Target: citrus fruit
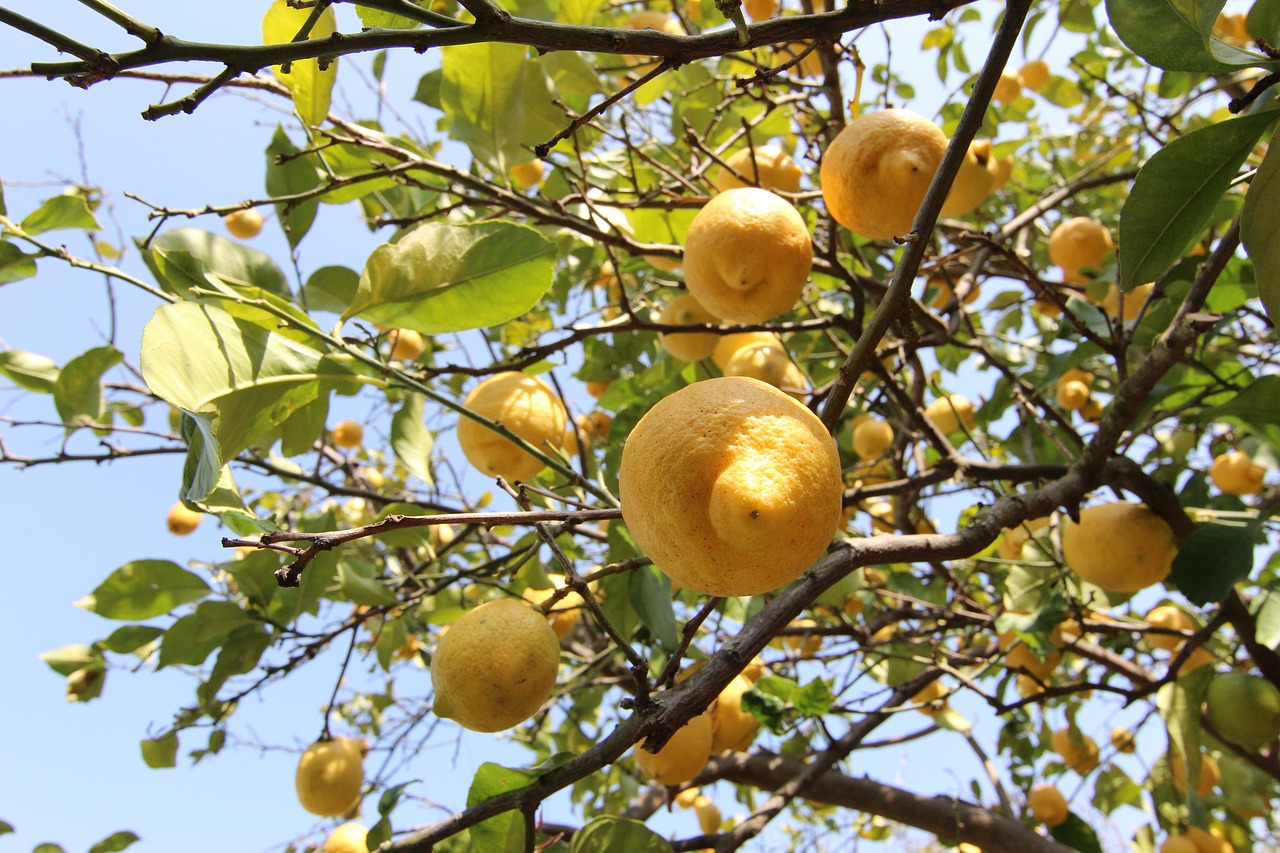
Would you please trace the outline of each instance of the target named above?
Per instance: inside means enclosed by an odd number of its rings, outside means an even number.
[[[632,15],[625,23],[625,28],[635,30],[652,29],[672,35],[685,35],[684,31],[678,19],[664,12],[653,10],[641,10]],[[658,64],[651,56],[625,54],[622,59],[630,66],[634,66],[636,71],[643,73],[655,68]]]
[[[1013,561],[1021,559],[1024,544],[1033,536],[1048,526],[1050,520],[1048,516],[1028,520],[1019,525],[1005,530],[997,547],[997,553],[1000,558]]]
[[[1280,689],[1264,678],[1241,672],[1215,675],[1209,686],[1206,703],[1206,712],[1211,726],[1224,738],[1252,750],[1259,750],[1280,736]]]
[[[807,397],[808,382],[801,370],[796,366],[781,343],[765,342],[749,344],[737,349],[722,368],[725,376],[745,376],[763,381],[802,401]]]
[[[352,420],[344,420],[335,425],[331,431],[331,440],[335,446],[343,448],[354,448],[359,446],[363,438],[363,428],[361,424]]]
[[[1215,456],[1209,471],[1210,479],[1220,490],[1227,494],[1244,495],[1256,494],[1262,489],[1265,469],[1253,462],[1249,456],[1241,451],[1233,451]]]
[[[939,680],[935,680],[927,685],[915,694],[910,700],[912,704],[919,707],[914,708],[927,716],[935,717],[945,709],[947,692],[945,685]]]
[[[745,377],[723,377],[692,384],[660,400],[634,427],[624,446],[619,473],[623,517],[638,546],[671,578],[693,591],[719,596],[751,595],[771,591],[795,579],[825,551],[841,518],[842,475],[836,444],[815,415],[786,394],[761,381]]]
[[[1147,302],[1154,288],[1154,283],[1148,283],[1136,287],[1124,294],[1123,312],[1121,314],[1120,305],[1121,292],[1117,284],[1111,285],[1100,306],[1105,313],[1113,317],[1117,317],[1126,322],[1134,320]]]
[[[1069,814],[1069,808],[1064,796],[1056,787],[1050,784],[1042,784],[1036,786],[1028,793],[1027,800],[1028,809],[1036,820],[1050,827],[1056,827],[1065,822]]]
[[[395,329],[388,334],[389,354],[391,358],[407,362],[416,360],[425,350],[425,341],[420,333],[412,329]]]
[[[682,808],[693,808],[698,800],[701,796],[699,788],[695,787],[691,787],[681,791],[673,798],[676,805]]]
[[[544,171],[544,163],[539,157],[530,161],[510,167],[509,174],[513,184],[522,191],[527,191],[537,186],[542,182]]]
[[[572,630],[577,623],[585,603],[580,594],[575,591],[571,591],[552,605],[546,616],[548,622],[559,639],[563,640]],[[522,594],[523,599],[533,605],[548,611],[543,605],[558,590],[564,587],[566,580],[562,574],[549,574],[548,578],[552,583],[552,589],[540,589],[526,588]]]
[[[925,286],[924,297],[928,306],[939,310],[945,308],[952,298],[954,293],[951,283],[941,276],[928,278]],[[962,304],[967,305],[971,304],[979,298],[981,293],[981,288],[975,283],[969,289]]]
[[[670,786],[680,785],[693,779],[704,767],[709,757],[712,739],[712,725],[709,715],[705,713],[694,717],[674,733],[665,745],[656,754],[643,749],[644,740],[633,746],[633,753],[636,763],[643,772],[657,783]]]
[[[1180,834],[1168,836],[1159,848],[1159,853],[1199,853],[1199,849],[1195,843],[1186,835]]]
[[[776,146],[766,145],[743,148],[737,151],[725,160],[726,168],[720,170],[715,181],[715,188],[722,192],[736,187],[757,186],[768,190],[794,193],[799,192],[803,173],[788,153]]]
[[[1120,593],[1131,593],[1163,581],[1169,575],[1178,547],[1173,532],[1162,518],[1145,505],[1122,502],[1111,502],[1081,509],[1079,524],[1066,519],[1062,532],[1062,552],[1067,566],[1080,578],[1105,590]]]
[[[260,233],[264,223],[264,218],[261,212],[254,208],[232,211],[224,217],[224,226],[231,235],[240,239],[251,239]]]
[[[1007,667],[1014,669],[1023,669],[1041,681],[1046,681],[1061,661],[1061,653],[1055,650],[1048,651],[1043,661],[1039,659],[1029,646],[1024,642],[1019,642],[1016,633],[1009,631],[1001,634],[998,639],[999,649],[1006,651],[1004,662]]]
[[[559,639],[541,610],[516,599],[498,599],[469,610],[456,620],[440,639],[430,667],[435,697],[433,712],[439,717],[452,719],[472,731],[491,732],[512,728],[535,714],[548,698],[555,684],[559,661]]]
[[[894,432],[892,426],[887,422],[881,419],[868,416],[855,422],[852,433],[852,444],[855,454],[862,459],[873,459],[882,456],[892,445],[894,438]]]
[[[1115,726],[1110,733],[1110,741],[1114,749],[1118,752],[1126,754],[1131,754],[1135,752],[1136,748],[1136,739],[1133,732],[1122,726]]]
[[[1083,408],[1089,401],[1091,392],[1087,383],[1078,380],[1058,381],[1055,387],[1055,400],[1059,407],[1067,411],[1074,411]]]
[[[759,725],[754,715],[742,708],[742,696],[752,688],[753,681],[744,674],[739,674],[722,690],[709,712],[712,720],[713,730],[711,754],[719,754],[727,750],[745,751],[750,747]]]
[[[688,333],[660,333],[659,342],[665,351],[674,358],[689,362],[701,360],[710,356],[720,338],[712,332],[692,332]],[[666,325],[718,324],[718,319],[705,309],[693,295],[686,294],[673,299],[664,306],[659,317],[659,322]]]
[[[601,398],[611,385],[611,381],[586,381],[585,388],[589,395],[596,399]]]
[[[1022,66],[1017,75],[1022,86],[1034,90],[1038,90],[1048,82],[1050,75],[1048,65],[1042,60],[1037,59],[1028,62]]]
[[[564,405],[552,389],[540,379],[517,372],[502,372],[487,378],[473,388],[463,402],[467,408],[488,419],[501,424],[537,448],[558,443],[563,439],[568,417]],[[456,437],[467,460],[482,473],[514,481],[532,478],[545,466],[543,462],[486,426],[464,417],[459,419]]]
[[[1051,262],[1061,267],[1066,281],[1080,284],[1086,280],[1082,273],[1085,268],[1098,269],[1107,255],[1113,250],[1114,246],[1110,231],[1102,224],[1088,217],[1078,216],[1062,222],[1051,233],[1049,243],[1049,254]]]
[[[779,9],[778,0],[743,0],[743,9],[747,18],[754,23],[766,20],[777,14]]]
[[[925,415],[942,432],[949,435],[960,430],[962,423],[971,429],[975,422],[974,418],[975,412],[973,405],[965,396],[952,394],[936,399],[925,408]]]
[[[184,536],[193,532],[198,526],[202,518],[202,513],[189,509],[179,501],[171,507],[166,516],[166,526],[170,533],[180,536]]]
[[[1099,752],[1096,742],[1087,735],[1079,734],[1073,739],[1070,728],[1062,728],[1051,733],[1050,748],[1061,756],[1065,764],[1080,775],[1085,775],[1097,767]]]
[[[295,775],[295,785],[300,804],[309,812],[323,816],[343,815],[352,809],[358,798],[364,779],[362,749],[357,741],[346,737],[336,737],[315,742],[305,750],[298,763]]]
[[[1202,754],[1200,758],[1199,775],[1196,791],[1197,796],[1207,796],[1219,782],[1221,775],[1217,762],[1209,755]],[[1174,788],[1180,792],[1186,792],[1186,766],[1182,755],[1174,749],[1168,753],[1168,762]]]
[[[770,191],[754,187],[738,187],[715,195],[694,217],[687,232],[684,254],[685,280],[690,293],[712,314],[732,322],[753,323],[768,321],[791,310],[801,295],[812,265],[812,242],[803,218],[791,203]]]
[[[994,89],[993,100],[998,103],[1007,104],[1021,96],[1022,90],[1022,84],[1017,74],[1006,69],[1001,72],[1001,74]]]
[[[1145,616],[1145,620],[1150,626],[1187,632],[1194,631],[1196,627],[1194,620],[1180,608],[1172,605],[1160,605],[1151,609]],[[1172,651],[1180,647],[1186,638],[1168,634],[1154,633],[1147,633],[1145,637],[1148,643],[1157,648]]]
[[[807,630],[818,627],[816,621],[809,619],[798,619],[789,623],[787,627],[803,633],[789,634],[782,637],[783,644],[793,652],[798,658],[811,658],[820,650],[823,643],[823,638],[821,634],[811,633]]]
[[[825,151],[820,169],[820,178],[824,201],[832,218],[854,233],[869,239],[884,240],[910,232],[916,214],[945,151],[947,140],[941,129],[925,117],[906,109],[885,109],[860,115],[843,128]]]
[[[1220,835],[1216,827],[1211,831],[1207,831],[1191,824],[1185,829],[1185,837],[1193,843],[1198,853],[1233,853],[1235,847]]]
[[[324,842],[323,853],[369,853],[367,845],[367,838],[368,828],[352,820],[339,825],[331,831]]]
[[[711,356],[712,360],[722,372],[729,361],[738,350],[751,344],[768,343],[783,347],[780,336],[772,332],[758,331],[760,332],[740,332],[721,336],[716,344]]]
[[[704,834],[711,834],[719,831],[722,820],[722,816],[718,807],[708,798],[700,795],[695,801],[694,808],[699,827]]]
[[[941,216],[961,216],[974,210],[993,192],[998,173],[997,161],[991,155],[991,140],[972,141],[940,211]]]

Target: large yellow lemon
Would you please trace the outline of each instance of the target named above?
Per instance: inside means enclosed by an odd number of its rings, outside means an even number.
[[[812,412],[782,392],[761,381],[745,377],[724,377],[691,384],[658,402],[633,429],[623,450],[619,475],[623,516],[637,544],[671,579],[694,591],[717,596],[751,595],[771,591],[795,579],[825,551],[841,520],[842,469],[834,440]]]
[[[343,737],[336,737],[326,741],[318,741],[307,748],[300,759],[295,774],[296,793],[303,808],[312,813],[323,816],[343,815],[352,809],[359,795],[364,779],[362,750],[355,740]]]
[[[502,372],[485,379],[473,388],[464,401],[465,406],[480,415],[505,426],[517,435],[537,447],[561,443],[567,424],[567,411],[557,394],[540,379],[517,372]],[[496,432],[466,417],[459,419],[457,438],[463,452],[470,463],[483,473],[513,481],[530,479],[543,469],[544,463]]]
[[[475,731],[492,732],[512,728],[535,714],[547,700],[555,684],[559,660],[559,639],[541,610],[516,599],[499,599],[479,606],[457,619],[440,639],[430,667],[435,697],[433,711],[439,717],[453,719],[464,727]]]
[[[685,726],[676,731],[664,746],[654,754],[643,749],[643,740],[633,748],[633,755],[637,764],[644,773],[659,784],[673,786],[685,783],[694,778],[704,767],[710,755],[712,739],[712,723],[708,714],[704,713],[692,718]]]
[[[1163,581],[1169,575],[1178,546],[1172,530],[1162,518],[1145,505],[1122,502],[1111,502],[1081,509],[1079,524],[1066,520],[1062,533],[1063,556],[1068,567],[1082,579],[1105,590],[1121,593],[1131,593]]]
[[[684,268],[687,288],[709,312],[730,322],[755,323],[767,321],[791,310],[799,299],[812,266],[812,242],[803,218],[792,204],[771,191],[754,187],[739,187],[717,194],[695,216],[685,237]]]

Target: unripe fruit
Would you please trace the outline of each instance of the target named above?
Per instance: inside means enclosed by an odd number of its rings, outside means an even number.
[[[224,224],[230,234],[240,239],[251,239],[260,233],[264,223],[263,215],[255,208],[249,208],[231,212],[224,217]]]
[[[175,535],[184,536],[193,532],[198,527],[203,514],[189,509],[180,502],[174,504],[170,509],[166,518],[166,524],[169,532]]]
[[[344,420],[335,425],[331,431],[331,439],[334,445],[341,448],[355,448],[361,444],[363,437],[363,427],[358,422],[351,420]]]
[[[1242,672],[1215,675],[1209,686],[1206,701],[1206,712],[1210,723],[1217,733],[1228,740],[1255,751],[1270,743],[1280,736],[1280,690],[1267,679]]]

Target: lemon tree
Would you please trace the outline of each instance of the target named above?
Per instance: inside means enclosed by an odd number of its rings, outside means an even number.
[[[55,20],[0,10],[0,24],[30,41],[0,86],[25,76],[133,97],[160,136],[246,92],[244,121],[224,137],[264,171],[193,201],[175,169],[167,198],[46,176],[80,173],[64,164],[17,176],[0,154],[0,467],[126,478],[145,457],[172,461],[165,524],[186,557],[99,566],[76,606],[108,622],[45,653],[53,691],[78,704],[108,702],[155,671],[189,674],[195,687],[182,707],[136,707],[142,762],[163,769],[252,743],[256,714],[293,722],[294,742],[261,747],[296,783],[289,829],[259,845],[383,851],[824,850],[853,837],[859,849],[1037,851],[1274,849],[1280,680],[1280,475],[1280,156],[1275,153],[1280,4],[1272,0],[1085,0],[864,3],[469,0],[292,3],[261,0],[245,45],[169,33],[121,8],[81,4],[120,38],[87,44]],[[95,313],[67,281],[110,294],[72,356],[58,359],[3,312],[10,293]],[[340,210],[358,227],[335,238],[325,218]],[[126,542],[161,524],[139,512]],[[502,741],[503,764],[476,757]]]

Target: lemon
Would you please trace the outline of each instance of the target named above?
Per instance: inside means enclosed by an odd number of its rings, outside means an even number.
[[[750,746],[759,727],[755,716],[742,708],[742,696],[752,688],[753,681],[744,674],[738,675],[722,690],[710,711],[713,729],[711,754],[719,754],[727,750],[746,751]]]
[[[1210,755],[1201,755],[1200,761],[1199,776],[1196,788],[1197,795],[1202,797],[1209,795],[1221,779],[1221,773],[1216,761]],[[1186,792],[1186,769],[1185,762],[1181,754],[1175,750],[1168,753],[1168,762],[1174,788],[1180,792]]]
[[[693,779],[704,767],[710,755],[712,736],[712,725],[709,715],[704,713],[694,717],[674,733],[668,742],[655,754],[643,749],[643,740],[632,749],[636,763],[643,772],[657,783],[670,786],[680,785]]]
[[[1038,59],[1025,63],[1017,74],[1019,80],[1022,86],[1037,91],[1049,81],[1050,73],[1047,63]]]
[[[634,427],[624,446],[619,473],[623,516],[637,544],[671,579],[694,591],[715,596],[753,595],[773,590],[795,579],[825,551],[841,520],[842,467],[834,441],[812,411],[766,383],[746,377],[723,377],[692,384],[659,401]]]
[[[747,18],[753,22],[760,22],[769,19],[778,13],[779,7],[778,0],[744,0],[743,9]]]
[[[1248,455],[1241,451],[1232,451],[1215,457],[1211,465],[1209,473],[1211,481],[1222,491],[1227,494],[1244,495],[1256,494],[1262,489],[1265,473],[1265,469],[1253,462]]]
[[[952,394],[939,398],[931,402],[925,409],[925,415],[942,432],[949,435],[960,430],[962,423],[972,430],[975,422],[975,411],[972,403],[965,396]]]
[[[198,526],[202,518],[202,513],[189,509],[179,501],[171,507],[166,516],[166,526],[170,533],[180,536],[184,536],[193,532]]]
[[[997,160],[990,155],[991,140],[974,140],[970,145],[940,211],[941,216],[961,216],[975,210],[994,190],[999,168]]]
[[[769,343],[783,348],[781,337],[775,333],[761,331],[759,332],[744,332],[728,334],[720,337],[713,350],[711,357],[716,366],[723,372],[730,359],[740,349],[752,344]]]
[[[852,434],[852,444],[855,454],[861,459],[874,459],[880,457],[890,449],[893,443],[894,433],[892,426],[887,422],[881,419],[868,416],[855,422]]]
[[[1049,243],[1049,254],[1051,262],[1061,267],[1066,281],[1080,284],[1086,280],[1082,272],[1086,268],[1098,269],[1106,257],[1115,247],[1109,230],[1100,223],[1087,217],[1077,216],[1060,223],[1051,233]]]
[[[231,212],[224,217],[224,226],[231,235],[240,239],[251,239],[260,233],[264,223],[264,218],[261,212],[254,208],[249,208]]]
[[[718,807],[708,798],[700,795],[695,802],[694,808],[700,829],[705,834],[711,834],[719,831],[722,820],[722,816]]]
[[[368,829],[357,822],[349,821],[336,827],[326,838],[323,848],[323,853],[369,853],[367,845],[367,837]]]
[[[743,376],[757,379],[778,388],[801,402],[807,397],[808,381],[781,344],[767,342],[749,344],[737,349],[724,365],[723,372],[726,376]]]
[[[1111,502],[1081,509],[1079,524],[1066,519],[1062,532],[1062,552],[1067,566],[1080,578],[1105,590],[1120,593],[1131,593],[1163,581],[1169,575],[1178,547],[1173,532],[1162,518],[1145,505],[1122,502]]]
[[[674,358],[689,362],[697,361],[709,357],[719,340],[719,336],[710,332],[692,332],[688,333],[660,333],[659,342],[665,351]],[[666,325],[677,325],[714,324],[720,321],[704,308],[693,295],[687,294],[673,299],[664,306],[659,317],[659,323]]]
[[[363,438],[363,429],[361,424],[352,420],[344,420],[335,425],[331,431],[331,440],[335,446],[343,448],[354,448],[359,446]]]
[[[1220,831],[1216,827],[1210,832],[1193,825],[1186,828],[1184,837],[1192,842],[1199,853],[1233,853],[1234,847],[1220,835]]]
[[[924,295],[930,308],[938,309],[945,308],[952,298],[954,294],[952,286],[944,277],[932,277],[927,280]],[[975,283],[969,289],[963,301],[962,305],[970,305],[980,297],[981,288]]]
[[[1196,626],[1192,618],[1178,607],[1171,605],[1160,605],[1149,611],[1145,616],[1145,620],[1150,626],[1189,632],[1195,630]],[[1172,651],[1180,647],[1185,638],[1167,634],[1147,633],[1145,637],[1148,643],[1157,648]]]
[[[1148,283],[1136,287],[1124,295],[1124,303],[1122,317],[1120,309],[1120,298],[1121,292],[1117,284],[1111,285],[1101,304],[1103,311],[1113,317],[1118,317],[1126,322],[1134,320],[1147,302],[1154,288],[1154,283]]]
[[[998,640],[998,647],[1005,652],[1004,663],[1008,668],[1025,670],[1040,681],[1047,681],[1052,673],[1061,661],[1061,653],[1055,650],[1048,652],[1043,662],[1039,659],[1026,643],[1019,642],[1016,634],[1011,631],[1000,634]]]
[[[542,182],[545,164],[541,159],[537,158],[530,161],[510,167],[509,174],[513,184],[522,191],[527,191],[536,187]]]
[[[357,741],[342,736],[315,742],[305,750],[297,765],[295,780],[297,794],[302,807],[311,813],[323,816],[343,815],[354,808],[364,780],[362,751]]]
[[[1006,560],[1015,561],[1021,559],[1024,544],[1033,536],[1048,526],[1050,519],[1046,517],[1028,520],[1019,525],[1005,530],[997,547],[997,553],[999,557]]]
[[[776,146],[765,145],[740,149],[725,160],[726,167],[720,170],[715,181],[715,188],[722,192],[736,187],[757,186],[768,190],[794,193],[799,192],[803,173],[788,153]]]
[[[641,10],[632,15],[625,23],[625,28],[634,30],[653,29],[663,33],[674,35],[685,35],[684,31],[678,19],[666,13],[653,10]],[[635,70],[643,73],[655,68],[659,64],[648,56],[627,54],[622,57],[629,66],[635,66]]]
[[[812,242],[804,221],[794,206],[773,192],[755,187],[739,187],[717,194],[696,214],[687,232],[684,254],[685,280],[690,293],[712,314],[732,322],[755,323],[767,321],[791,310],[802,293],[812,265]]]
[[[905,109],[885,109],[860,115],[843,128],[825,151],[819,173],[824,201],[832,218],[854,233],[869,239],[884,240],[910,232],[916,214],[945,151],[947,140],[940,128],[923,116]]]
[[[569,634],[577,623],[585,603],[580,594],[575,591],[571,591],[550,607],[551,611],[547,613],[547,620],[558,638],[562,640]],[[543,604],[558,590],[564,587],[566,580],[562,574],[549,574],[548,578],[552,583],[552,589],[540,589],[526,588],[522,594],[523,599],[533,605],[546,610]]]
[[[1160,847],[1158,853],[1199,853],[1199,849],[1195,843],[1187,835],[1171,835],[1167,837]]]
[[[915,694],[911,699],[911,703],[918,706],[916,709],[927,716],[935,717],[947,707],[946,699],[947,691],[945,685],[939,680],[935,680]]]
[[[1114,749],[1121,753],[1128,754],[1133,754],[1136,750],[1136,739],[1133,732],[1122,726],[1115,726],[1110,733],[1110,741]]]
[[[697,800],[701,797],[700,790],[696,787],[691,787],[680,792],[674,797],[674,801],[677,806],[688,809],[695,807]]]
[[[497,599],[465,612],[440,639],[431,663],[431,677],[435,695],[434,712],[439,717],[448,718],[473,731],[492,732],[511,728],[533,716],[547,700],[555,684],[559,661],[559,639],[540,610],[516,599]]]
[[[388,334],[389,354],[391,358],[408,362],[415,361],[425,350],[425,341],[420,333],[412,329],[395,329]]]
[[[1065,822],[1069,814],[1069,808],[1065,798],[1055,786],[1048,784],[1036,785],[1028,794],[1027,799],[1028,809],[1036,820],[1050,827],[1056,827]]]
[[[817,628],[817,622],[811,619],[798,619],[789,623],[787,627],[804,633],[790,634],[782,637],[783,644],[793,652],[798,658],[811,658],[821,649],[823,642],[823,635],[815,633],[810,633],[808,629]]]
[[[1069,729],[1065,728],[1054,731],[1051,735],[1050,747],[1063,758],[1065,764],[1080,775],[1085,775],[1097,767],[1099,752],[1096,742],[1087,735],[1079,734],[1078,739],[1073,739]]]
[[[568,416],[564,405],[552,389],[540,379],[517,372],[502,372],[487,378],[473,388],[464,401],[465,406],[480,415],[504,426],[537,448],[563,441]],[[472,465],[486,475],[499,476],[511,481],[529,479],[543,469],[544,463],[496,432],[468,418],[460,418],[457,429],[457,439],[465,456]]]
[[[1022,84],[1017,74],[1005,69],[1001,74],[994,89],[993,100],[998,103],[1007,104],[1021,96],[1022,90]]]
[[[600,399],[608,389],[611,384],[611,381],[586,381],[585,388],[589,395],[596,399]]]
[[[1056,386],[1055,399],[1059,407],[1066,411],[1075,411],[1083,408],[1089,401],[1091,393],[1087,383],[1077,380],[1070,380],[1065,382],[1059,381]]]
[[[1228,740],[1256,751],[1280,737],[1280,690],[1267,679],[1241,672],[1216,675],[1209,685],[1206,704],[1206,714],[1216,732]]]

